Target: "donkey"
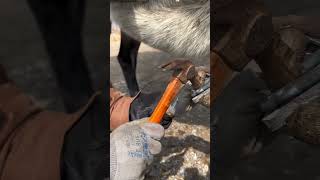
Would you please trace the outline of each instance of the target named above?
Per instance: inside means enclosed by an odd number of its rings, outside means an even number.
[[[121,39],[120,50],[118,55],[118,59],[126,80],[130,95],[134,96],[139,90],[138,84],[136,78],[136,67],[138,50],[141,42],[157,49],[159,49],[178,57],[183,57],[192,59],[201,58],[209,58],[210,54],[210,0],[185,0],[181,1],[171,0],[149,0],[147,3],[139,1],[135,2],[130,2],[112,1],[110,4],[110,15],[111,21],[119,26],[121,30]]]
[[[121,30],[121,44],[118,59],[124,73],[130,94],[134,96],[139,89],[135,74],[137,53],[141,42],[145,43],[153,47],[170,53],[176,56],[191,58],[208,57],[210,52],[210,0],[149,0],[147,4],[141,1],[127,3],[119,1],[111,3],[111,21],[119,26]],[[258,89],[265,89],[265,82],[261,79],[257,78],[253,73],[245,71],[231,81],[231,82],[210,111],[215,119],[211,124],[212,133],[217,134],[213,136],[214,163],[215,173],[227,174],[231,171],[228,170],[246,157],[257,153],[270,142],[272,138],[262,123],[257,120],[264,116],[262,112],[253,110],[265,95],[258,93]],[[294,17],[288,17],[274,18],[273,22],[275,26],[282,24],[287,24],[292,26],[305,32],[320,30],[320,28],[309,28],[312,26],[304,26],[310,22],[317,22],[316,19],[309,19]],[[216,7],[228,5],[232,1],[243,2],[240,0],[216,0],[214,6]],[[317,36],[320,32],[311,32]],[[238,111],[230,111],[230,107]]]

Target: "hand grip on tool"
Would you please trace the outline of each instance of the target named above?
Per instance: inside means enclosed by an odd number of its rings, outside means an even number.
[[[149,119],[149,122],[158,123],[160,123],[167,110],[172,102],[180,91],[183,86],[187,81],[192,79],[195,75],[195,67],[192,63],[191,61],[178,59],[177,60],[171,61],[171,62],[161,66],[163,68],[171,70],[174,70],[173,77],[171,81],[169,83],[164,93],[156,107],[154,111]]]

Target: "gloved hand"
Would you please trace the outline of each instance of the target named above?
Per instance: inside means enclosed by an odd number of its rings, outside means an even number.
[[[131,179],[137,180],[144,179],[144,175],[146,171],[147,167],[151,163],[153,159],[153,155],[160,153],[161,149],[161,143],[158,141],[164,136],[164,129],[161,125],[153,123],[148,123],[146,118],[143,119],[126,123],[120,126],[113,131],[110,136],[110,164],[111,180],[126,180]]]
[[[260,133],[264,131],[264,126],[261,121],[260,121],[263,115],[258,106],[266,96],[266,85],[263,80],[258,78],[252,71],[244,71],[231,80],[231,81],[214,103],[211,110],[211,115],[213,118],[213,122],[211,122],[211,128],[213,140],[212,146],[213,145],[215,161],[214,160],[216,171],[215,169],[216,174],[227,174],[226,169],[229,169],[233,165],[240,161],[245,153],[253,153],[251,151],[259,146],[258,141],[253,142],[251,141],[259,139]],[[251,142],[251,149],[245,148],[249,146]]]
[[[147,94],[149,93],[145,93],[141,92],[140,93],[133,101],[130,106],[130,110],[129,111],[130,115],[129,116],[129,120],[131,121],[147,117],[151,116],[151,115],[153,111],[157,105],[162,95],[162,93],[158,92]],[[162,120],[161,125],[166,129],[169,127],[172,121],[172,117],[165,115]]]

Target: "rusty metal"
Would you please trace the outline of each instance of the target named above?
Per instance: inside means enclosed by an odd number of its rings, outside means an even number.
[[[166,63],[166,64],[159,66],[165,70],[172,70],[174,71],[172,76],[178,78],[181,82],[185,84],[189,80],[193,79],[195,77],[196,73],[195,67],[193,63],[191,61],[182,59],[174,59],[168,63]]]

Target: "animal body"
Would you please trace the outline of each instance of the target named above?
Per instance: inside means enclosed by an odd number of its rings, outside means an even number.
[[[210,0],[185,0],[181,1],[171,0],[152,0],[145,2],[129,2],[113,1],[110,5],[110,15],[111,21],[119,26],[121,30],[121,44],[118,59],[124,74],[130,95],[135,95],[139,90],[136,78],[136,60],[140,42],[147,44],[152,47],[165,51],[177,57],[183,57],[191,59],[202,58],[209,58],[210,54]]]

